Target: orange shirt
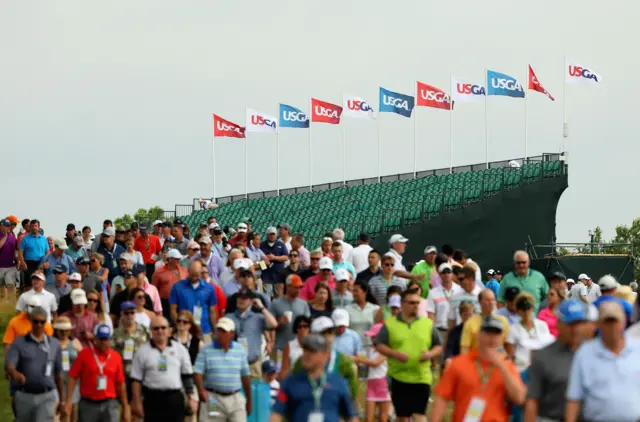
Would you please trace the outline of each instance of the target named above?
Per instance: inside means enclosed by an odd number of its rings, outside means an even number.
[[[176,271],[172,271],[167,267],[165,266],[155,272],[152,278],[152,283],[158,290],[161,299],[169,299],[171,289],[175,283],[188,277],[188,270],[180,266]]]
[[[24,336],[31,332],[32,326],[27,313],[22,312],[10,320],[3,338],[3,343],[6,345],[10,345],[18,337]],[[46,335],[51,336],[53,335],[53,329],[51,324],[47,322],[44,329]]]
[[[453,401],[454,407],[452,422],[462,422],[472,398],[479,397],[485,401],[485,409],[481,418],[482,422],[507,422],[509,418],[509,409],[507,405],[507,396],[503,376],[498,369],[491,370],[489,363],[480,361],[477,350],[473,350],[467,354],[456,356],[445,370],[435,388],[434,393],[448,401]],[[491,375],[483,391],[481,377],[475,362],[476,358],[480,362],[486,376],[491,371]],[[522,383],[515,365],[507,360],[505,364],[509,372]]]
[[[159,237],[153,234],[149,234],[147,239],[144,240],[142,236],[138,236],[135,240],[134,245],[134,249],[142,254],[143,262],[146,264],[152,264],[156,261],[151,257],[154,255],[159,255],[162,249],[162,246],[160,242]]]
[[[223,317],[225,313],[227,303],[227,299],[225,294],[222,288],[214,282],[212,282],[215,292],[216,296],[216,313],[218,319]]]

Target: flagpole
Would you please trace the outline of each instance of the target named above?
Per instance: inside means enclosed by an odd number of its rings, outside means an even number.
[[[381,133],[380,129],[381,119],[382,113],[379,112],[378,116],[377,125],[377,132],[378,150],[378,181],[380,184],[381,180]]]
[[[449,83],[450,89],[450,128],[449,132],[450,144],[450,173],[453,173],[453,137],[452,139],[453,131],[453,113],[454,109],[453,96],[453,77],[450,73],[450,85]]]
[[[487,170],[489,167],[489,150],[488,129],[488,112],[487,108],[488,100],[488,72],[485,68],[485,148],[486,166]]]
[[[341,118],[340,124],[342,125],[342,163],[343,183],[346,187],[346,182],[347,178],[346,173],[346,137],[347,131],[346,122],[345,120]]]
[[[245,195],[247,200],[249,199],[248,196],[248,138],[246,128],[245,130],[245,140],[244,144],[245,154]],[[245,115],[246,116],[248,112],[246,108]]]
[[[312,175],[313,177],[312,164],[312,141],[311,130],[312,114],[313,114],[311,97],[309,97],[309,117],[308,115],[309,121],[309,182],[310,192],[313,191],[313,187],[312,189],[313,184]]]
[[[524,161],[526,164],[528,156],[528,102],[529,94],[528,87],[530,75],[529,72],[529,66],[527,62],[526,67],[526,76],[525,83],[527,84],[524,90],[525,94],[525,106],[524,113],[525,111],[524,128],[525,135],[524,142],[524,151],[525,149]]]
[[[213,195],[212,200],[215,204],[216,200],[216,164],[215,143],[215,135],[213,135],[212,138],[212,164],[213,186]],[[215,126],[215,117],[213,123]]]
[[[414,178],[417,178],[417,109],[414,102],[413,114],[414,126],[414,162]],[[414,80],[414,98],[417,99],[417,84]]]
[[[567,111],[567,82],[566,84],[568,68],[567,65],[567,59],[565,55],[564,59],[564,63],[563,86],[563,137],[561,149],[560,153],[564,153],[566,147],[565,143],[568,136]]]
[[[278,124],[276,133],[277,147],[277,158],[276,162],[277,182],[277,196],[280,196],[280,174],[279,170],[280,156],[280,147],[279,132],[280,128]]]

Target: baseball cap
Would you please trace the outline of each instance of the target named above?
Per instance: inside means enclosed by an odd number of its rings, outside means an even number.
[[[160,220],[155,220],[154,222],[153,220],[152,226],[161,225],[164,223]]]
[[[333,310],[332,317],[334,324],[337,328],[338,327],[342,326],[349,327],[350,321],[348,312],[344,309],[340,308]]]
[[[568,286],[570,284],[575,284],[575,280],[571,278],[568,278],[567,281]]]
[[[335,275],[334,277],[336,281],[348,281],[349,279],[349,271],[343,268],[336,270]]]
[[[317,352],[327,351],[331,348],[326,338],[319,334],[310,334],[303,338],[302,348],[310,351]]]
[[[86,294],[83,289],[73,289],[70,294],[72,304],[77,305],[85,305],[88,303],[87,299]]]
[[[617,288],[618,287],[618,283],[616,279],[611,275],[607,274],[608,275],[605,275],[599,279],[598,284],[600,286],[601,290],[612,290]]]
[[[21,222],[20,221],[15,215],[10,215],[5,218],[8,220],[9,220],[9,222],[13,224],[17,224]]]
[[[74,242],[74,243],[79,244],[85,243],[84,242],[84,240],[82,236],[77,236],[73,238]]]
[[[447,271],[448,269],[448,272],[452,272],[452,268],[450,264],[445,262],[445,263],[440,264],[440,265],[438,268],[438,273],[443,273]]]
[[[75,272],[71,274],[69,278],[69,281],[82,281],[82,276],[77,272]]]
[[[219,228],[219,224],[215,222],[213,222],[209,224],[208,227],[209,230],[212,230],[216,228]]]
[[[240,233],[246,233],[248,230],[248,228],[246,224],[244,223],[239,223],[236,228],[237,232]]]
[[[369,242],[370,240],[370,236],[368,233],[364,232],[363,232],[358,236],[358,240],[365,242]]]
[[[277,227],[278,229],[282,228],[288,231],[292,230],[291,229],[290,225],[287,223],[281,223],[283,224],[278,224]]]
[[[266,231],[266,234],[277,234],[277,231],[275,227],[268,227]]]
[[[319,269],[322,270],[328,269],[329,270],[333,270],[333,264],[332,260],[328,257],[322,257],[320,260],[319,265]]]
[[[102,234],[109,237],[111,236],[115,236],[116,233],[113,227],[107,227],[107,228],[103,230]]]
[[[109,325],[105,324],[99,324],[95,327],[94,332],[94,336],[98,339],[110,339],[112,335],[112,331]]]
[[[53,244],[54,242],[54,247],[63,250],[67,250],[68,248],[65,239],[59,238],[55,238]]]
[[[624,322],[626,321],[626,315],[624,310],[620,302],[612,300],[603,302],[599,306],[599,320],[602,321],[613,319]]]
[[[133,259],[132,258],[131,254],[125,252],[120,255],[119,260],[123,260],[125,261],[132,262]]]
[[[54,275],[56,273],[65,273],[68,271],[67,266],[62,263],[58,263],[54,268],[53,271]]]
[[[123,275],[123,277],[126,281],[126,279],[136,277],[136,276],[133,271],[129,270],[127,270]]]
[[[590,279],[588,275],[584,273],[582,273],[578,276],[578,280],[579,280],[588,279],[586,280]]]
[[[46,277],[40,272],[34,272],[31,277],[32,278],[38,278],[39,280],[46,281]]]
[[[557,307],[556,314],[559,321],[568,324],[584,321],[588,321],[587,307],[577,300],[573,299],[567,299],[559,303],[561,304]]]
[[[512,286],[505,289],[505,301],[513,301],[520,293],[520,288],[516,286]]]
[[[262,363],[262,372],[265,374],[272,374],[277,372],[277,369],[274,363],[270,360],[267,360]]]
[[[58,330],[72,330],[73,326],[69,318],[65,316],[59,316],[55,321],[54,326],[53,324],[53,329]]]
[[[551,280],[567,280],[565,274],[559,271],[556,271],[551,274],[548,279]]]
[[[229,332],[235,331],[235,325],[234,321],[227,317],[221,317],[216,324],[216,328],[224,331]]]
[[[400,295],[394,295],[389,298],[388,305],[390,308],[395,307],[400,307],[401,305],[401,299]]]
[[[204,236],[199,239],[199,244],[212,244],[212,241],[210,237],[208,236]]]
[[[427,246],[424,251],[424,254],[435,253],[437,253],[437,249],[436,247],[431,245],[432,246]]]
[[[173,220],[173,225],[176,226],[183,226],[184,224],[184,222],[179,218],[177,218]]]
[[[10,227],[12,223],[7,219],[2,219],[1,221],[0,219],[0,224],[1,226]]]
[[[126,301],[121,303],[120,308],[121,312],[126,310],[135,309],[136,309],[136,305],[131,301]]]
[[[73,223],[69,223],[68,225],[67,223],[66,229],[67,231],[71,230],[75,230],[76,227],[75,226]]]
[[[329,329],[333,329],[335,327],[332,319],[328,317],[324,316],[320,316],[312,321],[310,329],[312,333],[321,333]]]
[[[495,270],[491,269],[489,269],[486,273],[487,275],[491,275],[491,276],[495,275]]]
[[[146,224],[142,223],[140,224],[139,225],[139,230],[142,232],[147,232],[148,230],[148,226]]]
[[[137,264],[133,266],[133,272],[135,276],[137,276],[141,274],[146,273],[146,268],[144,264]]]
[[[501,321],[496,318],[489,316],[491,317],[484,317],[481,325],[480,330],[484,332],[488,332],[501,333],[504,327]]]
[[[302,287],[304,284],[300,276],[296,274],[290,274],[286,279],[285,281],[286,285],[290,285],[294,287]]]
[[[187,245],[187,249],[199,249],[199,244],[193,240],[190,240]]]
[[[409,239],[400,234],[395,234],[391,236],[389,240],[389,244],[392,244],[397,242],[406,243]]]
[[[133,230],[139,229],[139,224],[136,222],[132,222],[130,226],[130,229]]]
[[[167,254],[166,257],[168,259],[176,259],[181,260],[182,258],[182,256],[180,252],[176,249],[170,249]]]
[[[173,223],[170,221],[164,221],[166,222],[162,222],[161,226],[164,228],[167,227],[171,228],[173,227]]]
[[[250,269],[252,265],[252,261],[248,259],[242,258],[238,258],[240,259],[235,259],[233,263],[233,266],[235,270],[242,270],[240,269],[246,270]]]
[[[495,275],[503,275],[503,272],[500,270],[496,270]]]
[[[368,337],[373,337],[377,336],[380,330],[384,324],[382,323],[375,323],[371,328],[371,329],[366,332],[365,331],[365,336]]]

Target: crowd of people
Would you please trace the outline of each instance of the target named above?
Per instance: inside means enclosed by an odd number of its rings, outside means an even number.
[[[450,411],[453,422],[559,421],[628,422],[640,420],[640,329],[635,284],[622,286],[609,274],[594,282],[584,273],[575,282],[558,272],[546,276],[530,268],[530,258],[526,251],[515,251],[512,271],[482,270],[464,250],[426,245],[420,262],[409,264],[403,260],[409,240],[399,233],[389,237],[389,250],[375,250],[364,232],[352,246],[340,228],[326,234],[319,249],[307,250],[304,237],[285,223],[258,233],[247,218],[225,231],[213,216],[194,233],[179,219],[116,228],[109,219],[95,238],[89,228],[68,224],[64,237],[45,237],[38,221],[11,217],[0,220],[0,294],[3,301],[17,300],[16,311],[2,338],[6,349],[5,367],[16,421],[213,421],[246,422],[266,399],[272,421],[306,422],[365,421],[426,421],[427,408],[431,402],[430,421],[443,422]],[[256,383],[268,387],[268,397],[257,396]]]

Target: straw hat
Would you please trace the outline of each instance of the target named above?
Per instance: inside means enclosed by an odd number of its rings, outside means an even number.
[[[54,323],[53,328],[57,330],[72,330],[73,326],[69,318],[64,316],[61,316],[56,319]]]

